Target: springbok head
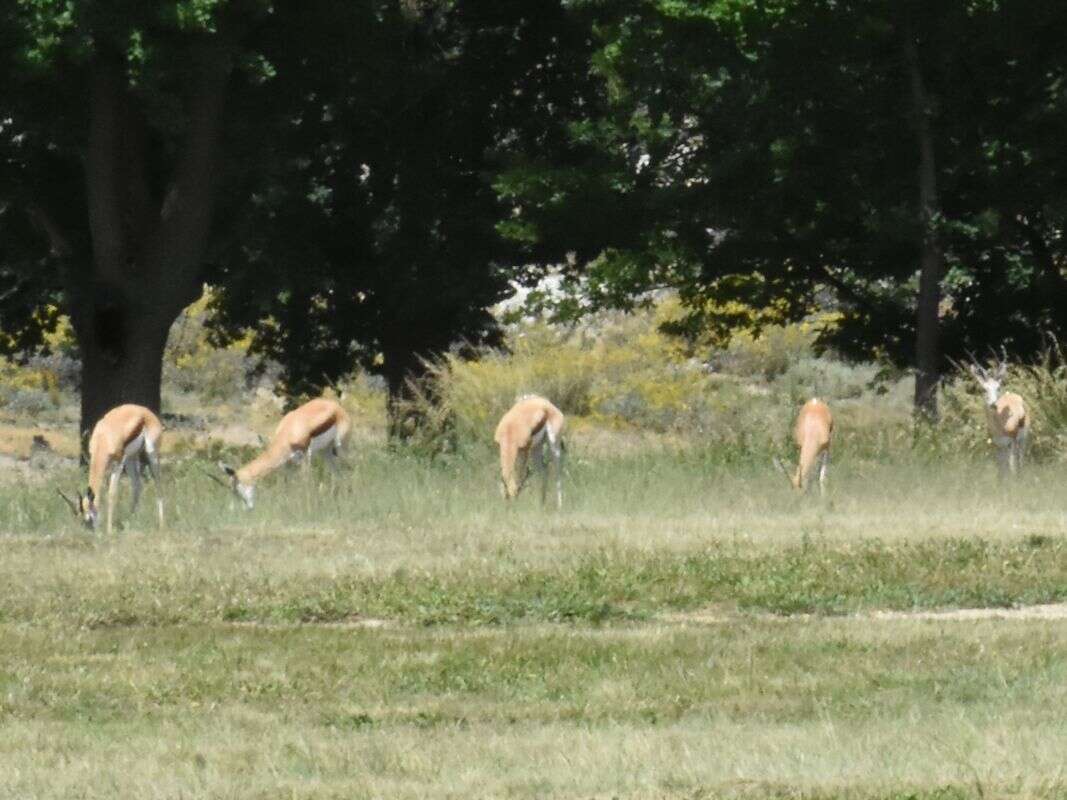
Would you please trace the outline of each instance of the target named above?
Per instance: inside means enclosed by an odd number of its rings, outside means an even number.
[[[58,493],[66,503],[75,517],[80,518],[86,527],[91,530],[95,530],[98,523],[98,510],[95,502],[96,498],[92,488],[88,488],[85,496],[76,491],[77,501],[72,499],[57,488]]]
[[[238,478],[236,469],[220,461],[218,465],[229,478],[229,486],[232,490],[244,503],[247,509],[251,510],[254,506],[255,493],[255,489],[254,485],[242,483]]]
[[[1005,355],[1005,359],[996,361],[994,368],[990,371],[973,362],[969,366],[969,370],[976,381],[985,393],[987,406],[994,407],[1001,394],[1002,383],[1007,373],[1007,360]]]

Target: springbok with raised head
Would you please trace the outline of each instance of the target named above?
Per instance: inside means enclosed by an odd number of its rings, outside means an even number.
[[[351,427],[350,417],[338,402],[323,397],[305,403],[284,416],[277,427],[271,440],[264,452],[243,466],[236,469],[219,461],[219,466],[230,479],[229,486],[250,510],[254,507],[255,484],[269,473],[290,462],[302,462],[305,469],[309,469],[312,456],[322,451],[331,469],[336,469],[336,458],[346,443]]]
[[[832,415],[828,406],[817,398],[813,398],[802,406],[798,414],[794,428],[794,438],[799,451],[798,465],[792,475],[780,460],[775,458],[774,463],[787,477],[794,489],[802,491],[809,487],[812,473],[818,465],[818,480],[820,493],[824,493],[830,457],[830,449],[834,425]]]
[[[141,494],[141,464],[142,458],[147,464],[155,485],[159,526],[163,527],[163,504],[160,484],[159,445],[164,428],[158,417],[149,409],[139,405],[125,404],[109,410],[95,425],[89,441],[90,466],[88,487],[85,496],[77,492],[77,503],[59,490],[60,496],[67,502],[75,516],[80,517],[88,528],[96,529],[99,517],[97,504],[105,477],[110,473],[106,515],[106,532],[111,535],[120,476],[124,469],[130,478],[133,487],[132,512],[136,510]]]
[[[1007,361],[1000,361],[992,373],[972,362],[969,366],[970,372],[985,393],[986,416],[989,432],[997,451],[998,471],[1001,478],[1009,474],[1015,475],[1022,466],[1029,432],[1029,419],[1024,400],[1014,392],[1001,392],[1002,383],[1007,373]]]
[[[565,422],[563,413],[544,397],[530,395],[522,397],[503,415],[496,429],[494,439],[499,447],[501,472],[505,500],[515,499],[526,481],[529,456],[533,453],[537,459],[542,475],[542,504],[546,503],[548,480],[548,458],[551,458],[556,479],[556,492],[557,508],[562,508],[562,434]]]

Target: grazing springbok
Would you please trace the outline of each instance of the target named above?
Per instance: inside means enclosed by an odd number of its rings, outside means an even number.
[[[802,491],[809,487],[811,475],[818,462],[818,480],[820,492],[824,494],[830,456],[830,449],[833,430],[833,419],[829,407],[817,398],[813,398],[801,407],[794,428],[794,438],[799,450],[799,462],[793,475],[778,458],[773,459],[775,464],[787,477],[794,489]]]
[[[219,462],[219,466],[230,479],[229,486],[250,510],[254,507],[255,484],[269,473],[290,462],[303,462],[305,469],[309,469],[311,458],[317,452],[323,452],[331,469],[336,469],[336,457],[347,441],[351,426],[349,415],[335,400],[320,398],[309,401],[284,416],[276,429],[271,441],[262,454],[238,469]]]
[[[998,362],[995,372],[991,373],[972,362],[968,369],[985,393],[987,425],[993,442],[997,449],[998,472],[1002,479],[1009,474],[1015,475],[1022,466],[1029,430],[1030,423],[1024,400],[1018,394],[1011,392],[1001,393],[1001,386],[1007,372],[1007,362]]]
[[[60,496],[67,502],[75,516],[80,517],[88,528],[96,529],[98,522],[97,503],[105,477],[110,470],[107,503],[106,532],[111,535],[120,476],[124,469],[129,474],[133,489],[131,513],[136,510],[141,492],[141,459],[146,461],[155,485],[159,526],[163,527],[163,504],[160,486],[159,445],[164,428],[158,417],[150,410],[139,405],[123,404],[110,410],[95,424],[89,443],[90,466],[88,488],[84,497],[78,492],[76,502],[59,491]]]
[[[508,500],[517,497],[526,480],[528,460],[532,450],[537,459],[538,466],[542,472],[542,505],[546,502],[548,475],[546,452],[551,456],[555,473],[557,508],[562,508],[562,487],[561,476],[563,443],[561,438],[565,422],[563,413],[545,398],[533,395],[521,397],[502,417],[496,429],[494,439],[499,446],[504,498]]]

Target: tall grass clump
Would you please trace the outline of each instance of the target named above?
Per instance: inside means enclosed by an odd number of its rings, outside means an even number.
[[[523,394],[537,394],[547,397],[570,418],[610,429],[626,428],[657,433],[706,432],[712,428],[715,412],[734,404],[715,401],[720,392],[738,395],[737,382],[710,376],[697,360],[685,358],[670,338],[659,332],[649,314],[628,317],[615,315],[578,328],[563,329],[538,322],[514,328],[507,339],[507,352],[484,350],[476,361],[450,356],[428,366],[432,388],[417,400],[422,418],[450,425],[456,442],[487,441],[499,417]]]
[[[723,372],[748,378],[772,380],[782,375],[802,361],[813,357],[815,340],[818,334],[818,325],[807,323],[766,325],[758,335],[748,331],[739,331],[732,336],[728,344],[712,356],[712,362]]]
[[[762,456],[783,446],[797,405],[816,395],[836,403],[869,401],[876,372],[874,365],[851,365],[829,358],[815,358],[812,348],[816,329],[808,323],[773,327],[765,340],[744,336],[707,360],[694,356],[693,347],[663,332],[661,311],[656,308],[637,313],[602,315],[569,329],[536,322],[515,326],[508,335],[506,352],[485,350],[473,361],[450,355],[428,365],[428,388],[416,396],[417,414],[428,423],[419,434],[421,443],[439,449],[443,441],[460,451],[474,443],[491,444],[491,434],[498,419],[520,395],[537,393],[550,399],[568,416],[572,430],[594,427],[602,431],[632,432],[663,437],[682,446],[705,447],[742,456]],[[866,427],[882,423],[877,414],[859,415]]]

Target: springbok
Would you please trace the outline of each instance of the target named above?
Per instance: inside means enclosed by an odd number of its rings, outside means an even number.
[[[828,406],[817,398],[813,398],[802,406],[798,414],[794,428],[794,438],[799,450],[799,462],[793,475],[778,458],[774,458],[774,463],[787,477],[794,489],[802,491],[809,487],[811,475],[818,461],[818,478],[820,493],[824,493],[830,457],[830,449],[833,431],[833,418]]]
[[[504,414],[497,426],[494,438],[499,447],[504,500],[515,499],[526,481],[528,460],[532,450],[536,456],[542,475],[542,505],[546,502],[548,479],[547,450],[552,459],[556,480],[557,509],[562,507],[562,488],[561,473],[563,444],[561,438],[565,422],[563,413],[544,397],[530,395],[522,397]]]
[[[311,458],[317,452],[323,452],[331,469],[336,469],[336,457],[347,441],[351,426],[349,415],[335,400],[319,398],[305,403],[284,416],[277,427],[271,441],[262,454],[238,469],[220,462],[219,466],[230,479],[229,486],[250,510],[254,508],[255,483],[280,467],[291,462],[303,462],[305,469],[309,469]]]
[[[1009,474],[1015,475],[1021,467],[1024,458],[1030,423],[1024,400],[1018,394],[1011,392],[1001,393],[1001,386],[1007,372],[1007,362],[1003,361],[997,364],[996,371],[992,374],[972,361],[968,368],[985,393],[987,425],[993,442],[997,449],[998,472],[1002,479]]]
[[[90,462],[88,487],[84,497],[78,492],[76,502],[57,489],[76,517],[80,517],[88,528],[95,530],[98,524],[97,503],[105,476],[110,472],[107,502],[106,532],[111,535],[120,476],[124,469],[129,474],[133,489],[132,512],[136,510],[141,495],[141,459],[146,461],[155,485],[159,526],[163,527],[163,504],[160,485],[159,446],[164,427],[158,417],[150,410],[139,405],[125,404],[111,409],[95,424],[89,443]]]

